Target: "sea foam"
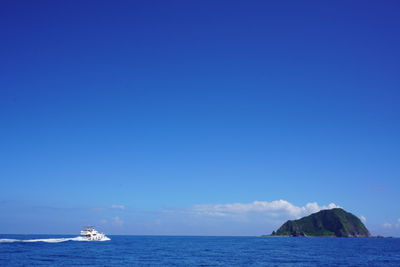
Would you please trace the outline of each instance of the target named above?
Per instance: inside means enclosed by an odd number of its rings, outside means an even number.
[[[78,237],[70,238],[55,238],[35,239],[28,239],[24,240],[16,239],[0,239],[0,243],[8,243],[23,242],[27,243],[36,242],[57,243],[71,241],[84,241],[86,242],[91,241],[79,236]],[[106,241],[110,240],[109,238],[105,238],[97,241]]]

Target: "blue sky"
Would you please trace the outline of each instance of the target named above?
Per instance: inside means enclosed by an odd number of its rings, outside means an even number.
[[[399,2],[390,1],[183,1],[4,1],[0,13],[0,148],[0,228],[3,233],[76,233],[82,225],[93,224],[112,234],[258,235],[270,232],[286,220],[305,215],[333,203],[363,218],[373,234],[400,235],[400,178],[400,74]]]

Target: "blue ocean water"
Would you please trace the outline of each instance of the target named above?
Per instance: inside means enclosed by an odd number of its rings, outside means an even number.
[[[276,237],[272,238],[254,237],[216,237],[162,236],[110,236],[112,241],[98,242],[65,241],[63,236],[21,235],[0,235],[0,266],[125,266],[285,266],[400,266],[400,238],[294,238]],[[33,242],[21,242],[14,239],[22,240],[35,239],[46,239],[45,241]]]

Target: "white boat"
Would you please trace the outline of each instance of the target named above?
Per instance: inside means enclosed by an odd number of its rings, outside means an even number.
[[[88,226],[84,228],[80,233],[82,237],[83,238],[88,241],[106,241],[111,239],[104,235],[104,233],[99,232],[92,226]]]

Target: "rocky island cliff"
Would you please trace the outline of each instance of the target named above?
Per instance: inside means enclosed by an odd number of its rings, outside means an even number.
[[[309,236],[332,237],[370,237],[370,233],[368,230],[358,217],[340,208],[335,208],[328,210],[323,210],[297,220],[290,220],[284,223],[278,230],[273,232],[270,236]]]

